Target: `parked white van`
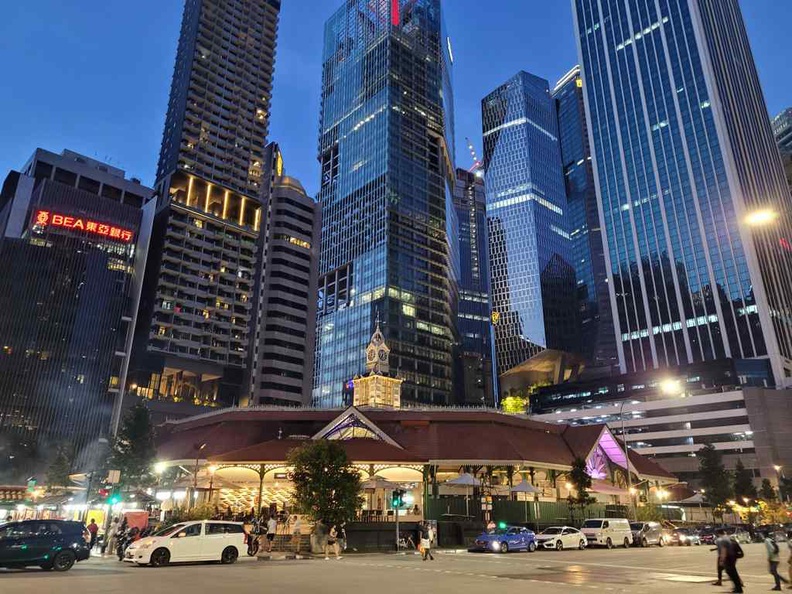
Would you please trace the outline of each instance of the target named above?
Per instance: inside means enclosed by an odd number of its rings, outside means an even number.
[[[242,551],[246,550],[246,534],[241,523],[214,521],[191,521],[176,524],[149,537],[143,538],[131,544],[125,552],[124,561],[141,565],[162,566],[178,562],[219,561],[224,564],[234,564]]]
[[[605,546],[609,549],[622,544],[625,548],[629,548],[633,542],[633,534],[628,520],[621,518],[617,519],[611,518],[606,519],[591,519],[585,520],[581,528],[581,532],[586,536],[587,540],[588,546]]]

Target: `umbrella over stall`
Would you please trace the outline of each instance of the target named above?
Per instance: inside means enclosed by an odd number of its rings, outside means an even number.
[[[466,487],[466,497],[465,501],[466,505],[466,515],[469,516],[469,499],[470,495],[469,491],[471,487],[476,487],[481,485],[481,481],[469,473],[463,473],[457,478],[446,481],[444,484],[451,486]]]

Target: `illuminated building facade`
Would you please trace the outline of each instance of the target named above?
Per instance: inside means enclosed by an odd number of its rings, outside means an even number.
[[[760,358],[770,364],[777,384],[789,383],[792,363],[792,202],[776,148],[738,0],[685,0],[637,4],[624,0],[574,0],[574,12],[604,243],[608,259],[610,292],[621,370],[631,372],[725,358]]]
[[[311,401],[314,356],[318,257],[320,225],[318,204],[307,194],[299,181],[286,175],[280,150],[276,143],[271,143],[266,150],[268,163],[264,205],[267,223],[263,238],[264,248],[256,270],[256,300],[254,304],[253,341],[250,351],[250,405],[308,405]]]
[[[491,310],[490,306],[488,242],[485,189],[482,175],[462,169],[457,169],[453,195],[459,229],[457,236],[460,262],[457,324],[460,340],[457,375],[457,404],[494,406]]]
[[[607,271],[605,259],[585,112],[580,68],[576,66],[558,82],[552,92],[557,107],[559,137],[567,202],[567,218],[570,238],[571,260],[575,269],[581,352],[590,366],[609,368],[618,365],[618,361],[607,280]]]
[[[59,448],[71,459],[73,472],[91,469],[104,458],[121,409],[121,389],[128,367],[136,308],[139,298],[149,232],[153,216],[152,190],[126,178],[121,170],[67,150],[60,155],[39,149],[20,172],[11,172],[5,180],[0,199],[0,365],[0,483],[17,484],[33,476],[41,482]]]
[[[391,408],[397,409],[401,407],[401,387],[403,379],[391,376],[390,363],[390,356],[391,350],[387,344],[378,322],[376,328],[366,349],[366,373],[362,376],[358,376],[353,380],[354,388],[353,406],[358,407]]]
[[[247,393],[246,381],[254,316],[255,275],[263,247],[263,180],[280,0],[186,0],[157,175],[158,207],[140,314],[136,331],[133,373],[127,387],[131,394],[142,397],[213,406],[232,405]]]
[[[547,81],[526,72],[520,72],[482,100],[485,179],[489,233],[489,260],[497,371],[500,375],[547,348],[569,351],[578,351],[576,315],[575,272],[570,259],[570,241],[565,219],[567,206],[556,110]]]
[[[321,170],[322,245],[320,257],[316,355],[313,404],[324,407],[341,406],[351,380],[355,377],[378,312],[389,341],[391,365],[403,379],[401,403],[451,404],[453,398],[452,349],[455,337],[456,246],[450,243],[457,223],[450,189],[453,178],[453,98],[451,86],[451,43],[444,30],[440,0],[347,1],[325,24],[319,151]]]
[[[792,193],[792,108],[787,108],[772,120],[772,128],[781,156],[787,179],[788,185]]]

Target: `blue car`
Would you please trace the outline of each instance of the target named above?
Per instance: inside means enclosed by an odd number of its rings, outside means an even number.
[[[503,528],[483,533],[477,537],[469,550],[471,552],[486,552],[507,553],[511,551],[523,551],[534,552],[537,547],[535,533],[525,528],[514,526]]]

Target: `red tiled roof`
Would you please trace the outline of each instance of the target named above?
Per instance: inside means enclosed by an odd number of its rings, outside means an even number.
[[[428,410],[392,410],[363,408],[358,412],[401,447],[375,440],[355,439],[342,442],[350,458],[357,462],[421,462],[438,461],[475,463],[534,463],[538,465],[569,467],[574,457],[586,457],[597,442],[604,425],[572,426],[534,421],[522,416],[507,415],[490,411]],[[200,444],[207,444],[200,457],[217,462],[280,462],[286,459],[289,451],[317,433],[343,413],[338,410],[261,409],[230,409],[163,425],[158,434],[160,460],[194,459]],[[638,473],[659,477],[674,478],[656,463],[632,453],[631,458]]]
[[[344,447],[349,459],[359,463],[395,462],[412,463],[425,463],[429,461],[387,443],[370,439],[351,439],[336,442]],[[284,439],[286,440],[272,440],[239,450],[230,452],[222,455],[209,457],[209,461],[221,463],[226,462],[248,463],[281,462],[287,459],[292,450],[300,447],[309,440],[304,440]]]

